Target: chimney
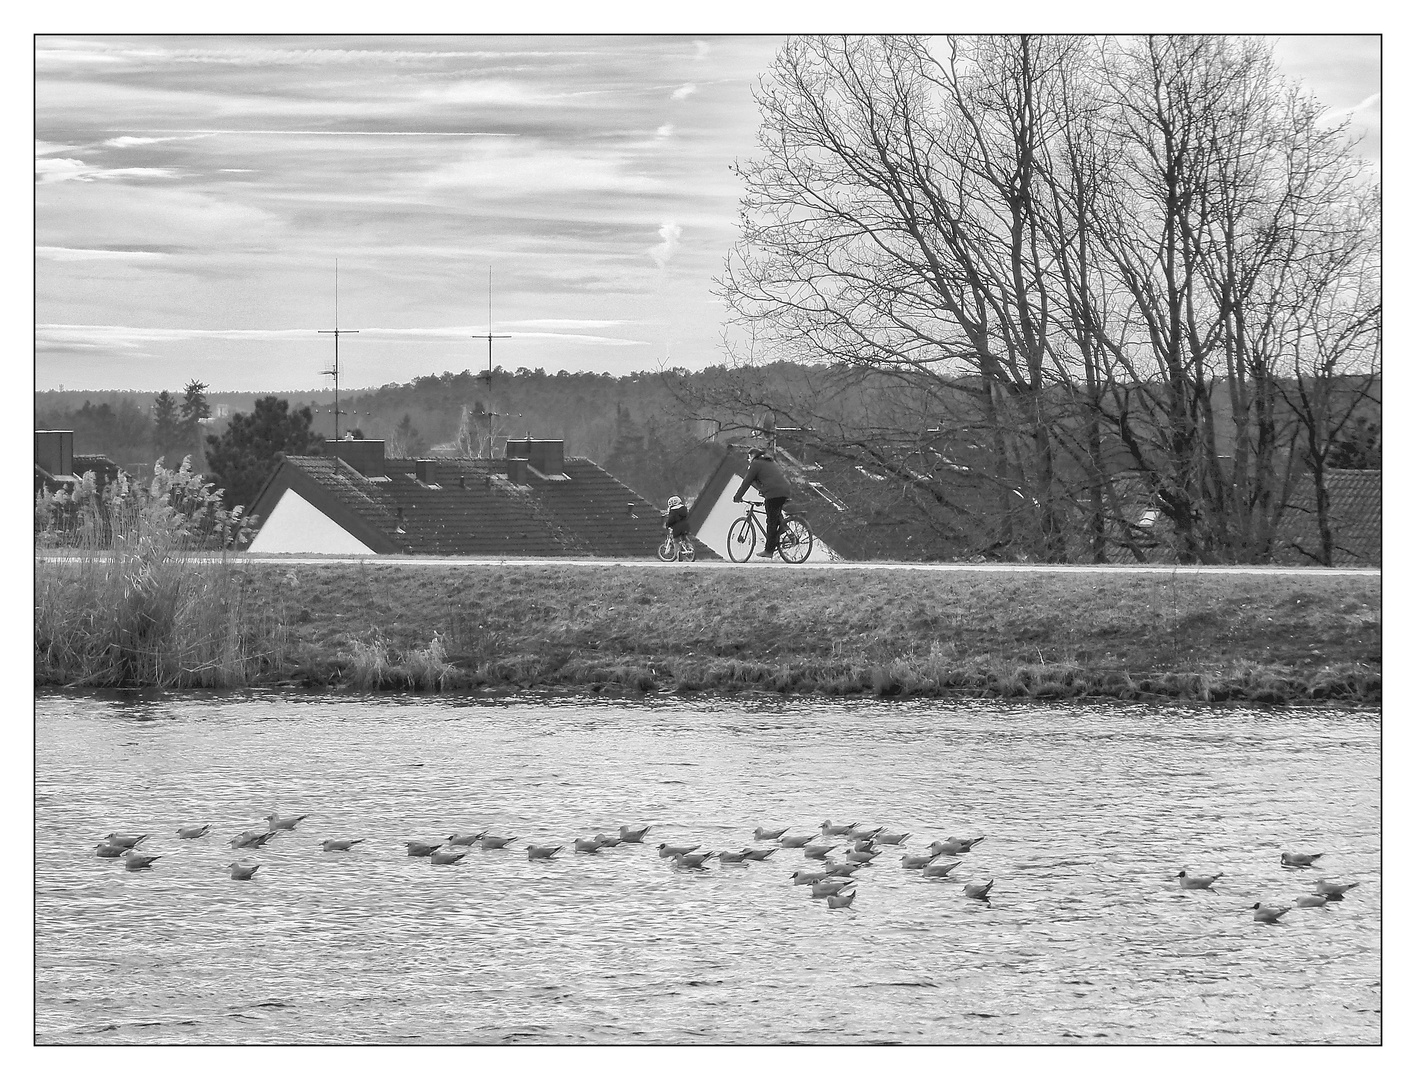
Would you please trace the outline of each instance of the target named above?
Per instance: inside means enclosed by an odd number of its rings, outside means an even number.
[[[385,440],[359,440],[343,439],[338,441],[328,440],[324,443],[326,455],[339,458],[362,475],[381,477],[387,475],[385,464]]]
[[[415,462],[416,478],[426,485],[432,486],[438,484],[437,471],[437,461],[430,459],[420,459]]]
[[[527,459],[531,467],[546,477],[564,473],[564,440],[542,440],[528,438],[522,440],[509,440],[507,444],[507,458],[518,457]]]
[[[35,463],[53,476],[70,476],[73,472],[73,432],[58,430],[35,431]]]
[[[405,532],[405,517],[403,507],[399,506],[396,509],[396,523],[395,532],[401,534]]]
[[[528,483],[528,467],[529,463],[526,458],[508,456],[505,460],[507,472],[507,478],[509,482],[524,486]]]

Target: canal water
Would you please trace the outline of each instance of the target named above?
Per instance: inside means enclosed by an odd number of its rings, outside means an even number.
[[[971,703],[859,703],[657,699],[51,695],[36,702],[36,1040],[41,1043],[1044,1044],[1264,1043],[1373,1044],[1380,1041],[1379,714],[1367,711]],[[656,854],[658,841],[740,850],[760,825],[810,832],[825,820],[887,826],[913,834],[860,871],[853,906],[834,910],[788,878],[814,862],[783,848],[761,862],[681,870]],[[230,838],[273,812],[310,816],[245,859],[262,864],[253,881],[232,881]],[[518,838],[507,850],[473,850],[453,866],[407,856],[405,843],[488,829]],[[951,835],[987,837],[943,880],[903,868],[899,856]],[[1273,926],[1253,921],[1254,902],[1291,901],[1320,877],[1360,882],[1340,904],[1292,910]],[[148,873],[93,855],[96,841],[112,830],[151,833],[140,849],[162,857]],[[575,855],[571,841],[624,826],[650,825],[646,843]],[[1180,868],[1222,876],[1209,892],[1177,889]],[[1283,850],[1326,853],[1314,871],[1281,868]],[[567,845],[550,861],[529,861],[525,843]],[[323,838],[362,838],[351,852],[323,852]],[[962,886],[993,880],[989,902],[967,899]],[[178,840],[177,827],[207,824],[205,838]]]

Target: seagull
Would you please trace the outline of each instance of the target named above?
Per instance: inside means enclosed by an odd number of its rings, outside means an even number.
[[[856,851],[852,850],[845,855],[846,862],[864,864],[869,862],[878,856],[879,852],[873,851]]]
[[[935,841],[930,844],[928,850],[934,854],[951,855],[957,855],[969,852],[973,846],[985,838],[979,837],[974,839],[951,837],[943,841]]]
[[[179,827],[177,830],[177,837],[184,839],[195,839],[207,835],[210,830],[210,824],[197,827]]]
[[[945,863],[932,863],[923,867],[922,871],[923,877],[945,877],[955,868],[962,863],[959,859],[954,861]]]
[[[134,848],[151,834],[121,834],[112,832],[103,838],[109,843],[127,849]]]
[[[848,878],[829,878],[818,882],[812,883],[811,888],[813,898],[819,898],[838,894],[843,889],[855,886],[855,882]]]
[[[676,866],[695,869],[702,869],[704,863],[708,858],[717,853],[712,851],[686,852],[673,855],[672,860]]]
[[[646,825],[638,829],[631,829],[625,826],[620,826],[619,831],[620,839],[626,843],[642,843],[645,835],[651,827]]]
[[[833,825],[828,818],[821,824],[820,831],[822,835],[847,835],[853,829],[859,827],[861,823],[857,822],[841,825]]]
[[[573,843],[575,852],[593,853],[597,852],[603,844],[597,839],[590,839],[576,838]]]
[[[746,848],[743,853],[746,860],[751,861],[762,861],[768,858],[777,849],[771,848]]]
[[[726,851],[720,852],[718,856],[720,863],[742,863],[747,856],[750,849],[745,848],[740,851],[735,853]]]
[[[296,815],[283,817],[273,812],[266,816],[266,820],[269,824],[269,828],[273,830],[292,830],[310,815]]]
[[[843,863],[829,862],[824,865],[821,872],[831,877],[846,877],[854,874],[865,864],[857,863]]]
[[[835,844],[807,844],[804,848],[804,852],[807,858],[821,859],[825,859],[826,855],[838,846]]]
[[[791,876],[791,880],[794,885],[814,885],[832,875],[825,871],[819,871],[797,870]]]
[[[101,858],[118,858],[122,856],[131,849],[120,845],[101,842],[96,845],[95,854]]]
[[[898,845],[903,844],[908,837],[913,834],[909,832],[893,832],[881,830],[874,838],[877,843],[888,845]]]
[[[850,849],[852,851],[868,851],[879,855],[879,849],[875,844],[874,839],[858,839],[852,842]]]
[[[450,865],[455,864],[467,856],[467,851],[454,852],[437,850],[431,853],[430,860],[431,864],[438,865]]]
[[[1329,901],[1329,897],[1323,894],[1318,893],[1314,894],[1304,895],[1296,897],[1293,903],[1294,907],[1321,907],[1326,905]]]
[[[1315,891],[1324,895],[1330,900],[1342,900],[1347,891],[1361,883],[1340,884],[1320,879],[1314,885]]]
[[[612,837],[604,833],[597,833],[594,838],[600,846],[607,847],[615,847],[626,842],[622,837]]]
[[[759,840],[776,840],[783,836],[789,827],[785,827],[774,829],[765,828],[759,826],[754,829],[753,838]]]
[[[133,871],[148,870],[156,860],[163,856],[157,855],[144,855],[130,849],[125,858],[126,869]]]
[[[480,845],[483,850],[491,850],[505,847],[518,838],[514,836],[504,837],[493,835],[489,833],[484,833],[480,839]]]
[[[789,848],[804,848],[817,834],[806,834],[784,835],[779,838],[779,843],[782,847]]]
[[[1216,880],[1223,876],[1221,871],[1211,875],[1189,875],[1186,869],[1182,868],[1176,875],[1181,889],[1192,890],[1209,889]]]
[[[1299,868],[1312,866],[1315,861],[1322,857],[1324,853],[1306,854],[1281,852],[1281,866]]]
[[[563,845],[546,846],[528,845],[527,846],[528,860],[545,859],[551,859],[555,854],[563,849]]]
[[[1291,910],[1290,906],[1284,905],[1273,906],[1256,903],[1252,906],[1254,910],[1254,921],[1258,922],[1275,923],[1282,915]]]
[[[229,864],[228,869],[233,880],[251,880],[261,864],[246,866],[238,861]]]
[[[406,845],[408,856],[421,857],[429,856],[441,847],[441,844],[429,844],[413,841],[408,841]]]
[[[451,846],[466,846],[470,847],[481,839],[483,834],[481,832],[460,834],[456,833],[452,834],[447,837],[447,843]]]
[[[965,884],[963,888],[964,895],[972,899],[987,900],[991,889],[994,883],[994,879],[990,879],[989,881],[983,884]]]
[[[902,855],[901,862],[903,867],[907,869],[924,869],[940,856],[936,854],[912,855],[907,853]]]
[[[247,830],[230,840],[230,846],[234,848],[254,848],[262,846],[271,840],[276,834],[272,831]]]
[[[687,845],[674,845],[666,843],[660,843],[657,848],[660,858],[666,858],[686,854],[697,850],[701,845],[697,844]]]
[[[364,837],[358,839],[327,839],[322,842],[321,846],[323,850],[327,852],[334,851],[347,851],[351,850],[353,846],[364,841]]]
[[[847,908],[850,907],[857,894],[853,891],[848,893],[837,893],[826,897],[828,908],[833,909]]]

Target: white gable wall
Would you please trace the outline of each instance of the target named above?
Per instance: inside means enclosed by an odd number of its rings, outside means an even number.
[[[376,554],[373,550],[325,515],[291,488],[287,489],[259,529],[248,550],[254,553],[303,553],[341,555],[357,555]]]
[[[710,548],[723,559],[728,559],[727,536],[729,527],[733,521],[744,514],[747,508],[745,504],[734,503],[731,498],[743,481],[743,475],[734,473],[716,502],[711,506],[702,526],[695,535],[696,540]],[[840,561],[840,557],[817,536],[814,541],[811,553],[806,562]],[[744,498],[760,499],[760,495],[750,487]],[[793,509],[793,500],[789,500],[785,508],[788,513]],[[765,514],[759,507],[759,520],[765,524]]]

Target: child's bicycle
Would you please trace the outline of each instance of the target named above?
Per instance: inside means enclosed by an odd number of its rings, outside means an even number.
[[[663,539],[657,548],[656,553],[659,559],[666,562],[683,561],[693,562],[696,558],[696,549],[691,539],[687,536],[675,537],[667,527]]]

